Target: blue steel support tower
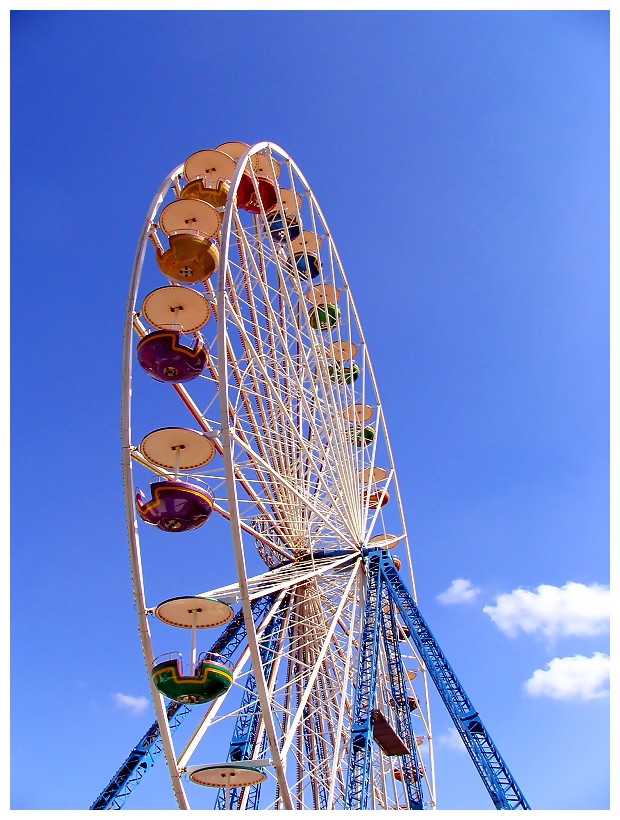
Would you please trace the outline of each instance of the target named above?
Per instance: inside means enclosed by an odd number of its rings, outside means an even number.
[[[379,647],[379,617],[381,601],[380,586],[381,579],[375,565],[378,565],[378,557],[373,556],[368,561],[363,622],[362,628],[350,740],[349,765],[348,771],[345,804],[347,808],[358,809],[366,808],[370,783],[371,749],[373,741],[371,711],[374,708]]]
[[[415,602],[403,583],[388,552],[377,550],[368,553],[366,595],[354,711],[354,724],[351,736],[350,763],[347,783],[346,808],[356,810],[368,808],[370,760],[373,722],[372,718],[375,671],[379,630],[379,604],[383,591],[398,610],[412,637],[419,653],[457,729],[496,808],[501,809],[530,808],[489,734],[421,614]],[[421,808],[415,800],[412,806],[410,797],[410,808]],[[416,747],[414,742],[410,747],[410,752]]]

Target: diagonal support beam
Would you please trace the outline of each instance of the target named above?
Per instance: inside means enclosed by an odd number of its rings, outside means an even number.
[[[255,675],[251,672],[246,681],[240,710],[235,724],[227,761],[239,761],[251,759],[254,748],[261,719],[260,705],[257,697]],[[289,603],[288,597],[284,597],[280,602],[278,610],[269,623],[262,638],[260,653],[266,680],[269,681],[276,654],[281,638],[282,625]],[[216,797],[215,808],[220,810],[239,809],[242,790],[237,788],[232,789],[228,803],[226,801],[226,789],[220,788]]]
[[[367,575],[363,617],[353,709],[353,717],[350,736],[349,765],[345,796],[345,808],[351,810],[363,810],[367,808],[372,760],[372,725],[371,710],[375,707],[376,695],[376,675],[378,663],[379,635],[379,619],[382,577],[380,570],[380,555],[372,553],[368,560],[366,570]]]
[[[419,610],[415,601],[403,583],[387,551],[375,551],[369,554],[368,562],[379,562],[382,579],[410,632],[417,649],[463,741],[494,804],[496,809],[531,809],[475,709]]]
[[[401,656],[393,601],[391,600],[388,586],[384,584],[381,620],[381,629],[393,704],[393,710],[397,733],[409,750],[409,754],[401,756],[401,772],[409,806],[413,810],[423,810],[423,797],[420,772],[421,768],[414,733],[411,726],[411,717],[404,682],[404,669]]]

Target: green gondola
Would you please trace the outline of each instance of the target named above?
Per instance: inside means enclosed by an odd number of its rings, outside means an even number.
[[[153,668],[152,675],[153,681],[157,689],[164,695],[174,701],[187,704],[202,704],[214,700],[226,692],[232,684],[232,673],[223,663],[219,663],[210,658],[200,660],[196,667],[196,674],[191,676],[182,675],[182,668],[178,659],[167,660],[158,664]]]
[[[310,309],[309,313],[310,325],[315,330],[319,329],[323,331],[336,326],[340,319],[340,310],[336,305],[330,304],[325,305],[319,305],[315,308]]]
[[[358,446],[365,446],[371,444],[375,437],[375,432],[373,428],[368,426],[363,428],[356,426],[351,426],[350,431],[350,438],[352,442]]]
[[[329,376],[331,380],[340,384],[345,383],[350,384],[358,378],[360,370],[358,366],[355,362],[350,366],[345,366],[337,363],[328,367]]]

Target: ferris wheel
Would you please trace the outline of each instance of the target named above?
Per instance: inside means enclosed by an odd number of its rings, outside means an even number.
[[[382,406],[363,331],[334,241],[310,186],[290,156],[275,144],[231,142],[193,154],[161,184],[144,222],[133,271],[125,323],[122,420],[123,468],[132,576],[140,635],[157,720],[92,808],[119,808],[159,752],[163,750],[178,807],[186,810],[199,786],[215,788],[214,805],[220,809],[419,809],[436,807],[428,676],[432,677],[497,808],[529,808],[418,610],[402,503]],[[196,564],[196,589],[171,591],[165,601],[150,601],[142,567],[150,558],[139,546],[154,526],[173,542],[200,528],[204,544]],[[134,441],[132,437],[132,369],[135,361],[150,376],[143,401],[166,408],[161,391],[176,394],[180,411]],[[210,546],[209,523],[217,515],[230,523],[230,584],[207,589]],[[191,712],[197,725],[184,748],[175,748],[173,735],[181,720]],[[152,619],[167,626],[165,645],[150,634]],[[230,738],[224,746],[208,742],[209,732]],[[249,572],[258,555],[264,568]],[[150,244],[154,251],[148,268],[144,262]]]

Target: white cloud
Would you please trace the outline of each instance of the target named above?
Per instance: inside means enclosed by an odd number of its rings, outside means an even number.
[[[506,635],[514,637],[520,629],[529,634],[540,632],[548,637],[565,636],[594,636],[608,631],[610,614],[610,593],[608,587],[597,584],[588,586],[578,583],[570,582],[561,587],[543,584],[538,586],[536,592],[523,589],[517,589],[497,597],[495,606],[487,606],[483,609]]]
[[[546,696],[560,700],[591,700],[609,696],[609,691],[601,688],[610,676],[610,659],[608,655],[596,651],[591,658],[580,655],[561,658],[555,658],[548,663],[546,670],[536,669],[532,676],[524,685],[526,692],[532,697],[539,697]]]
[[[437,600],[444,604],[454,604],[474,601],[480,592],[480,588],[474,588],[469,580],[461,579],[455,579],[447,590],[437,596]]]
[[[149,702],[147,698],[143,696],[136,697],[119,693],[112,694],[112,696],[118,708],[127,710],[135,714],[139,714],[145,711],[149,707]]]
[[[447,734],[439,736],[435,741],[435,744],[439,747],[447,748],[459,752],[467,752],[466,748],[457,730],[453,727],[448,727]]]

